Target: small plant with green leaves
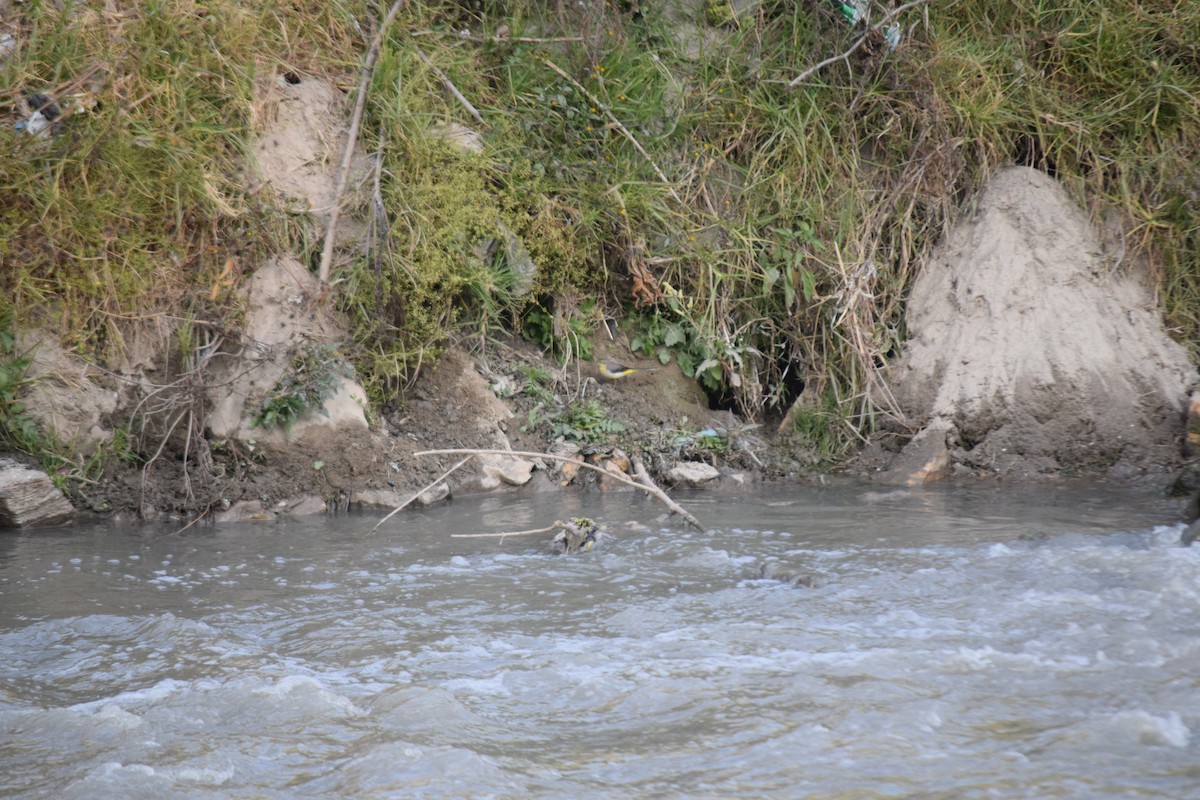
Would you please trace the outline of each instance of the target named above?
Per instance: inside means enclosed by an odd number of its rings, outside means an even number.
[[[625,425],[610,418],[597,401],[593,400],[586,402],[578,401],[571,403],[550,418],[550,429],[553,436],[561,436],[567,440],[582,444],[593,444],[606,440],[612,435],[624,432]]]
[[[344,360],[331,345],[318,346],[306,345],[297,352],[284,376],[279,380],[269,396],[262,402],[260,410],[253,420],[251,427],[276,428],[290,429],[300,416],[310,409],[323,409],[323,403],[336,391],[347,368]]]
[[[725,375],[719,355],[708,345],[695,325],[678,318],[672,319],[661,312],[636,316],[633,322],[635,333],[630,342],[630,349],[658,359],[664,365],[674,359],[684,374],[697,380],[707,390],[717,392],[724,385]]]
[[[590,360],[592,356],[590,336],[594,329],[594,301],[588,301],[572,312],[564,302],[556,312],[547,311],[541,304],[531,304],[523,315],[522,328],[525,338],[538,344],[557,361],[565,362],[573,358]]]

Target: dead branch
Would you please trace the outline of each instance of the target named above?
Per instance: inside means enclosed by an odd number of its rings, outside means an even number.
[[[603,112],[610,122],[635,148],[642,157],[652,168],[657,176],[677,203],[683,206],[683,202],[671,183],[649,154],[639,142],[610,110],[606,105],[581,84],[547,57],[543,62],[586,96],[590,102]]]
[[[555,521],[554,523],[546,527],[535,529],[495,533],[461,534],[451,534],[451,538],[499,538],[502,542],[504,538],[511,536],[518,536],[531,535],[549,532],[563,525],[562,521]]]
[[[421,489],[404,502],[395,508],[378,522],[366,535],[374,534],[379,528],[393,516],[416,500],[420,495],[437,485],[451,474],[460,468],[470,460],[471,456],[467,456],[426,486]]]
[[[332,262],[336,230],[343,197],[348,182],[350,167],[365,106],[366,96],[373,70],[382,42],[399,11],[406,5],[407,0],[395,0],[373,39],[364,62],[357,90],[356,102],[347,134],[347,140],[339,170],[318,273],[319,280],[324,284],[328,281]]]
[[[840,54],[824,60],[810,67],[789,82],[789,88],[794,88],[808,78],[825,67],[842,60],[846,60],[866,43],[871,34],[879,31],[888,23],[903,12],[931,1],[929,0],[912,0],[891,10],[881,18],[879,22],[869,27],[865,33],[848,49]]]
[[[631,460],[638,483],[647,491],[657,497],[674,512],[682,516],[694,527],[702,532],[706,530],[702,524],[692,515],[672,500],[665,492],[655,485],[645,469],[640,457],[633,456]]]
[[[699,531],[706,532],[706,528],[692,515],[680,506],[652,482],[637,458],[633,459],[636,471],[640,471],[644,477],[644,481],[631,479],[623,474],[605,468],[579,461],[572,457],[559,456],[546,453],[523,451],[476,449],[445,449],[416,452],[415,456],[464,454],[473,455],[499,455],[546,459],[561,462],[574,463],[581,467],[594,471],[646,492],[660,500],[674,513],[678,514]]]
[[[456,87],[450,80],[428,57],[419,47],[415,47],[415,52],[425,65],[437,76],[444,86],[479,124],[486,126],[484,119],[479,112]]]

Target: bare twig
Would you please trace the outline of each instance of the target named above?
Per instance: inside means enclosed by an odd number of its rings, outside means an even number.
[[[622,474],[605,468],[579,461],[572,457],[566,457],[545,453],[524,451],[475,449],[445,449],[416,452],[415,456],[457,454],[482,455],[500,455],[547,459],[561,462],[574,463],[583,468],[591,470],[651,494],[662,502],[674,513],[678,514],[699,531],[703,532],[707,530],[696,518],[676,503],[650,480],[639,460],[634,459],[635,470],[640,471],[639,480],[634,480]]]
[[[328,281],[332,262],[336,231],[343,196],[345,192],[353,156],[365,106],[366,96],[373,70],[382,42],[399,11],[406,5],[407,0],[395,0],[373,39],[364,62],[358,86],[355,106],[347,134],[347,140],[340,166],[326,233],[318,274],[319,280],[323,283]]]
[[[558,521],[546,527],[535,529],[495,533],[461,534],[451,534],[451,538],[499,538],[502,542],[504,538],[511,536],[518,536],[531,535],[549,532],[563,525],[562,521]]]
[[[603,112],[613,126],[627,139],[650,166],[676,202],[682,205],[683,201],[665,175],[642,145],[609,109],[606,105],[581,84],[548,58],[544,58],[544,63],[587,97],[591,103]]]
[[[480,125],[487,125],[477,109],[462,94],[450,80],[428,57],[419,47],[415,47],[415,52],[422,61],[439,79],[445,87]]]
[[[421,489],[404,502],[395,508],[378,522],[366,535],[374,534],[378,529],[392,517],[413,502],[423,493],[434,487],[470,460],[471,456],[467,456],[426,486]]]
[[[893,9],[883,16],[878,23],[873,25],[848,49],[840,54],[824,60],[810,67],[789,82],[789,88],[793,88],[825,67],[841,60],[848,60],[850,56],[866,43],[871,34],[880,30],[895,17],[907,10],[930,2],[930,0],[912,0]]]

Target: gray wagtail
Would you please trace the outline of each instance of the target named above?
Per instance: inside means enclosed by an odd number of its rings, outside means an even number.
[[[630,367],[611,359],[604,359],[599,364],[599,372],[602,377],[608,380],[613,381],[626,377],[637,372],[651,372],[656,371],[656,368],[643,369]]]

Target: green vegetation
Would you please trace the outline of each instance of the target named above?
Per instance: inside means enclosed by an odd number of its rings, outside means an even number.
[[[44,441],[32,419],[26,412],[25,404],[17,399],[18,391],[26,379],[25,374],[31,362],[29,355],[18,351],[11,312],[0,315],[0,444],[30,454],[37,454]]]
[[[252,423],[252,427],[272,428],[277,426],[289,431],[299,417],[311,409],[321,409],[323,402],[335,392],[340,382],[339,377],[348,372],[344,361],[333,347],[309,345],[304,347],[294,356],[288,369],[262,404]]]
[[[903,301],[917,269],[956,212],[997,166],[1013,160],[1053,172],[1100,219],[1112,217],[1122,229],[1126,266],[1148,257],[1171,327],[1195,350],[1200,335],[1200,4],[1077,0],[937,0],[901,15],[902,41],[893,53],[877,38],[792,87],[793,77],[849,48],[860,35],[833,2],[672,2],[559,4],[447,1],[409,4],[396,20],[373,74],[361,138],[364,151],[378,157],[379,234],[370,251],[337,272],[333,296],[352,323],[354,342],[346,348],[374,401],[389,402],[450,337],[523,333],[564,359],[587,357],[586,335],[605,318],[621,319],[634,348],[695,375],[713,398],[755,418],[784,414],[804,387],[807,410],[793,415],[799,433],[832,458],[856,442],[873,417],[865,389],[903,339]],[[77,348],[105,357],[121,346],[127,323],[156,314],[236,318],[231,291],[265,253],[293,248],[311,263],[320,237],[265,193],[248,191],[241,176],[255,119],[255,83],[280,72],[326,75],[352,86],[377,10],[365,2],[216,1],[202,5],[159,3],[124,12],[102,3],[16,4],[10,21],[22,44],[0,60],[0,311],[57,320]],[[41,140],[10,130],[27,91],[60,91],[73,110],[58,134]],[[289,424],[306,394],[283,386],[259,422]],[[476,152],[447,142],[448,124],[473,127],[483,142]],[[526,277],[506,241],[516,236],[538,270]],[[584,408],[561,424],[577,432],[595,430]],[[433,66],[479,111],[482,126],[449,91]]]

